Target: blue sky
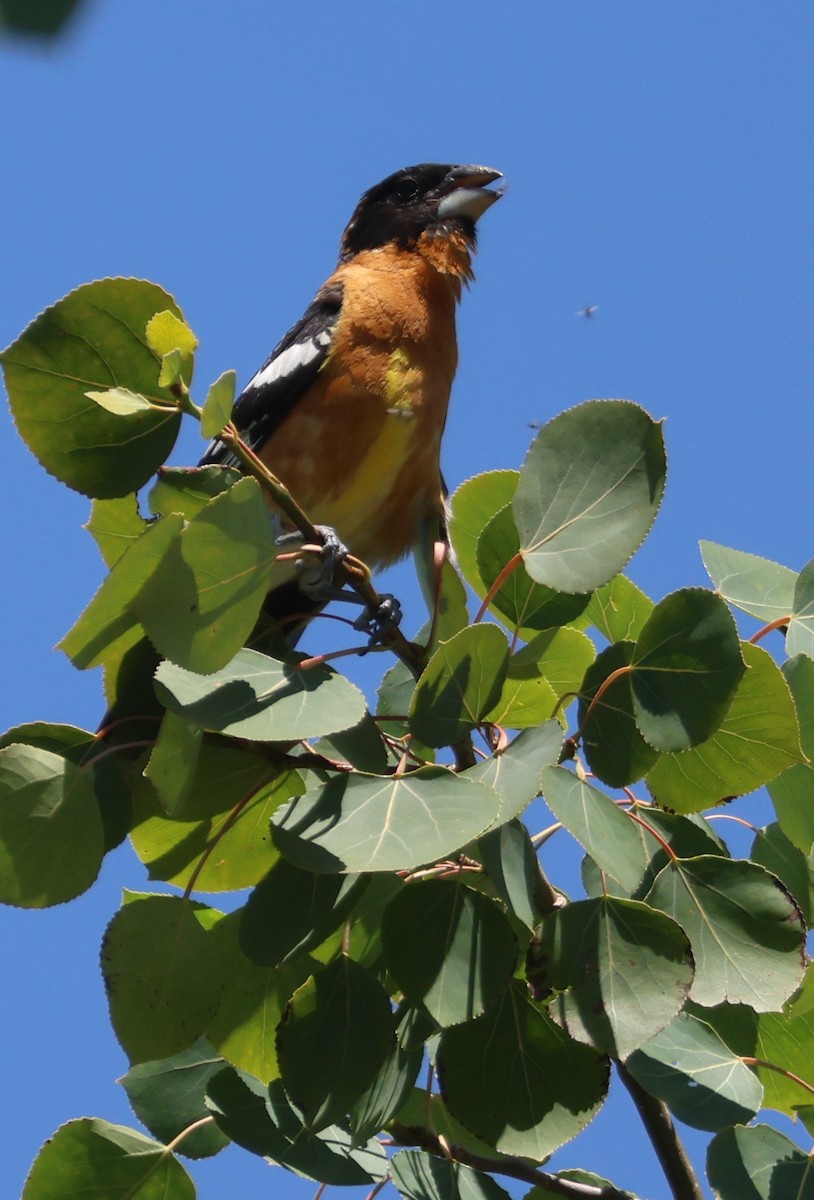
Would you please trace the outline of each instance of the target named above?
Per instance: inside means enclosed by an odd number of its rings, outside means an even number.
[[[47,48],[19,41],[0,44],[0,108],[5,115],[0,219],[5,236],[0,342],[6,344],[45,306],[84,281],[116,273],[150,278],[173,292],[199,337],[198,394],[227,366],[246,382],[333,266],[340,232],[360,192],[401,165],[427,160],[488,163],[507,175],[507,195],[482,221],[477,285],[465,298],[459,321],[461,361],[445,443],[444,470],[451,486],[478,471],[521,464],[534,423],[590,396],[630,397],[664,419],[670,467],[664,510],[629,572],[653,597],[706,579],[697,549],[699,537],[759,553],[798,569],[814,554],[805,456],[812,436],[812,313],[814,162],[812,152],[814,8],[806,4],[609,3],[591,0],[379,4],[366,0],[335,4],[145,0],[133,6],[95,0],[64,39]],[[0,1163],[0,1192],[15,1196],[39,1144],[64,1120],[85,1114],[130,1124],[126,1098],[113,1081],[127,1066],[109,1030],[97,963],[99,938],[124,886],[145,887],[144,873],[127,846],[112,855],[92,892],[70,906],[37,914],[3,910],[5,1129],[15,1129]],[[102,708],[99,677],[79,674],[53,648],[99,583],[102,565],[86,532],[87,502],[44,475],[2,412],[5,471],[2,727],[38,717],[94,727]],[[584,1164],[656,1199],[666,1189],[628,1106],[616,1099],[613,1112],[555,1159],[555,1166]],[[201,1200],[263,1194],[272,1181],[286,1197],[310,1196],[314,1190],[232,1149],[194,1170]],[[423,620],[409,566],[387,579],[406,602],[408,629]],[[176,448],[176,462],[195,462],[202,443],[191,429]],[[576,315],[587,304],[600,306],[590,321]],[[705,1139],[688,1136],[695,1155]]]

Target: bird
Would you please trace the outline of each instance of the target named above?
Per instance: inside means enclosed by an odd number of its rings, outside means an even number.
[[[241,438],[283,484],[314,524],[334,531],[339,545],[375,570],[407,556],[426,526],[444,531],[445,493],[440,464],[440,449],[458,357],[455,313],[463,290],[473,279],[472,256],[476,249],[476,222],[503,194],[489,186],[502,178],[501,172],[482,165],[422,163],[392,173],[361,196],[342,235],[337,266],[306,309],[243,389],[233,407],[232,422]],[[296,575],[290,562],[274,567],[263,615],[283,628],[289,645],[295,644],[308,620],[325,605],[329,590],[307,583],[307,573]],[[209,444],[198,466],[242,466],[232,448],[216,436]]]

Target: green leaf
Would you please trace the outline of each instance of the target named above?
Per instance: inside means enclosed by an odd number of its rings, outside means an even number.
[[[273,818],[273,837],[281,852],[295,864],[318,873],[410,870],[446,857],[481,835],[495,818],[501,801],[491,788],[440,767],[425,767],[403,776],[371,777],[356,774],[337,776],[321,787],[307,792]]]
[[[548,766],[543,769],[542,778],[543,794],[550,810],[594,860],[600,868],[614,877],[630,892],[634,892],[644,874],[649,856],[645,851],[637,826],[608,796],[579,779],[573,772],[559,766]]]
[[[618,1193],[620,1200],[638,1200],[631,1192],[621,1190],[609,1180],[593,1172],[580,1169],[571,1169],[556,1172],[554,1178],[561,1181],[583,1184],[599,1188],[613,1189],[613,1194]],[[544,1186],[536,1186],[526,1193],[525,1200],[558,1200],[563,1195],[560,1188],[555,1189]]]
[[[246,477],[210,501],[190,522],[130,603],[153,645],[166,658],[188,670],[204,675],[225,668],[251,633],[267,593],[269,573],[277,555],[266,503],[258,481]]]
[[[778,877],[794,898],[808,926],[814,925],[814,860],[811,855],[805,855],[787,838],[779,824],[774,823],[758,831],[752,846],[751,859]]]
[[[129,416],[151,410],[154,406],[145,397],[132,392],[125,388],[113,388],[102,392],[96,391],[87,391],[86,395],[106,411],[119,416]]]
[[[578,717],[584,751],[590,770],[611,787],[624,787],[642,777],[658,760],[659,752],[644,739],[636,724],[636,707],[632,688],[635,645],[629,642],[618,642],[607,647],[587,669],[580,691]]]
[[[119,1080],[137,1117],[160,1142],[168,1143],[189,1126],[208,1115],[204,1100],[207,1083],[211,1077],[226,1064],[204,1039],[200,1039],[187,1049],[171,1057],[134,1066]],[[217,1154],[229,1141],[215,1124],[207,1124],[185,1137],[179,1148],[179,1152],[192,1158],[202,1158]]]
[[[315,1133],[343,1117],[373,1082],[394,1042],[394,1024],[388,996],[374,976],[349,958],[342,956],[308,979],[294,994],[277,1032],[277,1051],[282,1080],[288,1096],[301,1113],[306,1127]]]
[[[204,438],[215,438],[221,433],[230,419],[235,396],[236,374],[235,370],[227,370],[221,374],[209,388],[202,411],[201,420],[201,433]]]
[[[758,1067],[758,1072],[765,1090],[764,1107],[775,1109],[793,1118],[800,1107],[809,1107],[812,1103],[812,1091],[795,1080],[801,1079],[810,1085],[814,1083],[814,1013],[809,1012],[798,1015],[783,1012],[760,1014],[754,1056],[774,1065],[779,1071]]]
[[[593,593],[585,613],[591,622],[611,643],[637,639],[654,606],[651,599],[623,574],[617,574],[612,580]]]
[[[91,509],[91,515],[85,527],[91,534],[95,541],[106,566],[111,569],[125,552],[141,535],[148,525],[140,515],[137,496],[131,494],[119,498],[107,500],[94,500]]]
[[[158,358],[162,359],[177,348],[188,362],[199,344],[194,333],[179,315],[177,310],[165,309],[155,313],[147,323],[145,331],[146,343]]]
[[[527,631],[543,630],[556,626],[561,626],[578,617],[588,604],[589,595],[569,595],[534,582],[520,561],[496,593],[490,607],[510,627]],[[477,543],[477,568],[482,582],[479,589],[482,593],[489,591],[505,567],[520,554],[520,540],[511,504],[507,504],[497,512],[483,529]]]
[[[636,723],[644,738],[658,750],[669,752],[684,750],[705,740],[719,728],[745,669],[735,624],[725,603],[713,593],[698,588],[687,588],[673,593],[658,604],[643,628],[635,647],[631,682]]]
[[[203,891],[220,892],[255,886],[278,858],[269,833],[269,820],[277,808],[302,791],[302,783],[294,771],[277,774],[264,759],[226,746],[213,747],[204,743],[193,783],[186,802],[171,819],[160,806],[152,788],[144,781],[133,781],[135,812],[131,839],[136,853],[148,868],[149,876],[186,888],[195,872],[196,886]],[[214,843],[218,851],[201,858]]]
[[[526,827],[519,819],[514,819],[485,834],[479,839],[478,846],[484,867],[498,896],[502,899],[512,913],[531,930],[538,918],[535,900],[535,891],[539,875],[538,861]]]
[[[735,1123],[751,1121],[762,1105],[763,1089],[753,1072],[724,1043],[711,1026],[683,1011],[668,1026],[629,1057],[626,1063],[627,1069],[649,1094],[667,1103],[673,1115],[694,1128],[715,1131]]]
[[[814,1200],[814,1174],[810,1158],[781,1133],[764,1124],[752,1127],[737,1126],[721,1131],[710,1143],[707,1156],[707,1173],[717,1200]]]
[[[245,476],[236,469],[215,465],[194,468],[160,468],[156,481],[148,495],[149,508],[153,515],[165,515],[171,512],[181,513],[188,521],[198,514],[210,500],[226,491]]]
[[[93,788],[101,817],[104,846],[104,853],[121,844],[130,829],[132,808],[120,767],[114,757],[99,752],[99,743],[94,733],[73,726],[40,722],[31,722],[11,728],[0,736],[0,749],[18,743],[59,755],[77,767],[82,767]]]
[[[691,994],[696,1003],[711,1007],[724,1000],[747,1004],[759,1012],[779,1008],[797,987],[803,976],[804,931],[801,917],[791,897],[774,877],[755,863],[705,855],[687,860],[673,860],[657,875],[647,902],[673,917],[688,935],[697,968]]]
[[[814,845],[814,766],[807,762],[788,769],[769,783],[768,789],[784,834],[807,856]],[[807,655],[798,655],[783,664],[782,671],[791,691],[799,721],[801,746],[808,759],[814,761],[814,663]]]
[[[545,766],[557,762],[562,748],[562,730],[557,720],[550,720],[535,728],[525,729],[502,751],[498,751],[460,774],[461,779],[486,785],[497,793],[501,801],[500,810],[489,826],[491,830],[521,815],[531,801],[541,793],[541,772]]]
[[[239,651],[228,665],[206,676],[199,675],[168,662],[163,662],[156,673],[157,692],[165,706],[202,728],[250,740],[299,740],[351,728],[361,720],[366,710],[364,696],[357,687],[324,665],[300,671],[299,660],[283,662],[244,648]]]
[[[253,963],[263,966],[276,966],[297,957],[319,945],[340,925],[369,882],[367,876],[318,875],[300,868],[284,859],[279,859],[252,892],[242,912],[240,927],[240,945],[243,952]]]
[[[145,777],[150,780],[166,813],[171,816],[181,810],[195,782],[198,759],[203,740],[203,731],[189,724],[175,714],[169,711],[164,714],[156,742],[144,771]]]
[[[789,625],[786,640],[786,651],[789,656],[804,654],[814,659],[814,558],[803,569],[797,579],[794,592],[792,619]]]
[[[63,1125],[41,1148],[26,1181],[21,1200],[86,1200],[90,1196],[113,1200],[195,1200],[195,1189],[192,1181],[176,1158],[161,1144],[135,1130],[96,1118],[82,1118]]]
[[[551,1011],[574,1038],[623,1059],[668,1025],[683,1007],[693,978],[692,958],[687,938],[678,925],[643,903],[611,897],[575,902],[545,917],[533,958],[540,963],[533,976],[538,995],[542,989],[560,992],[552,1002]]]
[[[59,647],[79,669],[86,669],[106,661],[124,645],[129,645],[139,624],[130,606],[137,593],[157,570],[160,563],[180,534],[183,522],[179,515],[172,515],[148,526],[142,536],[133,541],[117,561],[88,606],[61,641]]]
[[[327,1184],[342,1185],[369,1184],[386,1176],[387,1164],[383,1149],[374,1138],[358,1148],[345,1128],[333,1125],[315,1135],[306,1130],[289,1103],[279,1081],[273,1081],[268,1089],[251,1076],[228,1069],[221,1072],[210,1081],[207,1103],[219,1126],[236,1143],[301,1175]]]
[[[720,595],[731,605],[757,618],[765,624],[791,615],[793,607],[794,588],[797,576],[791,569],[761,557],[702,540],[699,544],[705,567]]]
[[[361,721],[355,726],[347,730],[337,732],[316,742],[313,748],[315,752],[333,760],[346,761],[358,770],[370,774],[385,774],[388,766],[388,754],[387,747],[382,738],[377,722],[366,712]]]
[[[350,1126],[357,1145],[378,1133],[401,1109],[412,1089],[422,1064],[424,1051],[423,1042],[407,1050],[400,1041],[396,1041],[369,1088],[363,1094],[353,1107],[350,1117]]]
[[[527,728],[547,720],[557,711],[564,723],[564,713],[579,688],[586,671],[595,657],[596,652],[590,639],[580,631],[572,628],[546,630],[533,638],[531,642],[511,656],[499,703],[486,715],[489,720],[508,728]]]
[[[499,998],[512,976],[518,959],[518,944],[511,926],[495,902],[468,887],[452,881],[430,879],[401,889],[386,908],[382,925],[382,941],[387,967],[406,998],[415,1005],[422,1005],[440,1027],[466,1022],[481,1014],[488,1005]]]
[[[442,642],[432,656],[415,689],[409,712],[410,730],[425,744],[436,747],[454,744],[476,727],[497,702],[508,667],[509,656],[507,638],[495,625],[471,625],[446,642]]]
[[[539,432],[525,460],[513,504],[526,569],[534,581],[567,593],[589,593],[617,574],[642,542],[653,521],[661,501],[666,468],[661,427],[644,410],[627,400],[589,401],[555,417]]]
[[[240,911],[220,919],[209,933],[222,965],[224,984],[215,1015],[205,1028],[205,1036],[220,1056],[237,1068],[266,1081],[278,1078],[280,1074],[274,1034],[289,1001],[297,988],[301,986],[316,967],[314,959],[306,955],[294,962],[272,969],[256,966],[247,959],[239,945]]]
[[[587,1126],[602,1104],[607,1090],[609,1066],[606,1058],[593,1049],[575,1042],[528,998],[524,984],[513,982],[502,999],[478,1019],[443,1031],[438,1049],[437,1066],[442,1094],[451,1114],[476,1136],[502,1152],[541,1161]]]
[[[513,470],[495,470],[468,479],[457,488],[450,501],[449,535],[457,562],[466,580],[476,592],[483,592],[484,588],[477,560],[477,548],[481,533],[498,511],[512,501],[520,474]]]
[[[97,877],[105,850],[104,831],[99,808],[89,772],[80,769],[60,754],[22,744],[11,744],[0,750],[0,901],[26,908],[40,908],[67,901],[84,892]]]
[[[176,405],[172,393],[157,386],[159,358],[146,342],[144,332],[148,321],[159,308],[178,310],[170,296],[155,284],[133,279],[106,279],[83,285],[40,315],[1,356],[12,413],[20,435],[47,471],[75,490],[96,498],[120,497],[138,490],[166,459],[175,442],[181,417],[177,410],[150,408],[125,420],[100,408],[86,393],[90,389],[124,388],[157,405]]]
[[[747,670],[741,679],[729,708],[718,730],[710,738],[681,753],[663,755],[647,775],[647,786],[657,803],[680,813],[701,811],[734,796],[746,794],[768,783],[780,773],[802,760],[794,703],[783,674],[768,654],[758,646],[743,641],[741,647]]]
[[[223,980],[218,959],[214,956],[212,936],[203,929],[190,902],[176,897],[125,893],[125,904],[109,923],[102,942],[101,961],[113,1029],[132,1064],[168,1057],[190,1046],[203,1032],[216,1011]]]
[[[393,1184],[404,1200],[509,1200],[509,1194],[490,1176],[453,1161],[437,1158],[418,1150],[400,1150],[390,1159],[390,1168]]]

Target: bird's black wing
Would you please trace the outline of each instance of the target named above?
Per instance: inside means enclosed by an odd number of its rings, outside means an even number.
[[[260,369],[249,382],[235,403],[232,418],[242,439],[254,450],[258,450],[275,431],[314,381],[328,355],[342,305],[342,284],[333,284],[321,290],[297,324],[290,329]],[[219,464],[227,466],[240,466],[232,451],[216,437],[208,446],[198,466]]]

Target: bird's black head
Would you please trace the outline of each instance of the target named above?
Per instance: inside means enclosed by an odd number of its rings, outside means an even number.
[[[343,234],[340,257],[343,261],[362,251],[374,249],[392,242],[407,247],[415,243],[421,234],[433,228],[462,231],[472,243],[475,239],[475,223],[485,210],[501,196],[500,191],[487,191],[487,185],[501,178],[501,172],[482,166],[425,163],[399,170],[363,194]]]

